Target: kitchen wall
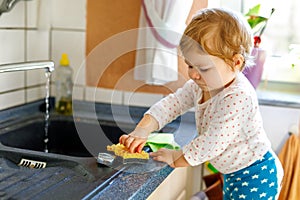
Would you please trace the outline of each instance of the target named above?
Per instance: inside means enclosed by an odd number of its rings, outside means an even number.
[[[0,15],[0,64],[39,60],[53,60],[58,66],[61,53],[68,53],[74,72],[74,84],[73,99],[119,104],[142,106],[149,106],[163,97],[162,95],[146,93],[135,93],[98,88],[87,87],[85,83],[85,59],[86,0],[33,0],[26,2],[20,1],[11,12]],[[35,71],[8,73],[0,73],[0,110],[45,98],[45,79],[44,70],[36,70]],[[262,113],[265,127],[270,138],[274,149],[279,152],[281,146],[288,136],[287,132],[290,127],[297,124],[300,114],[300,109],[269,106],[261,106]],[[52,79],[51,95],[55,96],[54,80],[55,82],[55,74]]]
[[[54,60],[56,67],[59,63],[60,57],[62,53],[68,53],[74,72],[74,81],[75,85],[73,93],[74,99],[121,104],[135,104],[140,106],[151,105],[162,97],[162,95],[142,94],[144,93],[134,94],[129,92],[115,91],[102,88],[97,88],[85,87],[85,72],[84,59],[85,55],[86,5],[86,0],[32,0],[27,2],[19,1],[11,12],[2,14],[0,18],[0,64],[39,60]],[[45,93],[44,85],[45,81],[44,70],[33,71],[0,74],[0,109],[3,109],[40,99],[44,97]],[[50,94],[55,95],[55,89],[53,83]],[[52,77],[52,84],[55,80],[55,73]],[[140,101],[141,97],[144,100]]]

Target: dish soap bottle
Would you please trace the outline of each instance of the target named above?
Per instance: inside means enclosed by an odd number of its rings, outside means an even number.
[[[55,108],[58,113],[66,115],[71,115],[72,113],[72,91],[73,83],[72,79],[73,71],[71,67],[70,68],[70,63],[67,54],[63,53],[60,61],[60,65],[58,67],[55,71],[56,75],[56,81],[55,79],[56,85],[56,101]]]

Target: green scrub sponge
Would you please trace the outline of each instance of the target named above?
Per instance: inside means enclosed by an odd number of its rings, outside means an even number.
[[[151,134],[150,134],[146,143],[145,146],[149,146],[153,152],[155,152],[161,148],[173,149],[176,150],[180,149],[180,147],[174,140],[174,135],[171,133],[153,133]]]

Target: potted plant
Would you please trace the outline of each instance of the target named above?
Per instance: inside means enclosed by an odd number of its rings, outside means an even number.
[[[254,58],[254,65],[251,67],[246,68],[243,72],[255,89],[258,86],[261,80],[263,69],[263,65],[264,65],[267,53],[264,49],[260,48],[261,38],[261,37],[265,30],[267,25],[268,21],[276,9],[272,8],[271,10],[270,17],[266,17],[260,16],[260,9],[261,5],[259,4],[248,10],[250,11],[248,11],[245,15],[247,19],[248,23],[253,31],[254,39],[254,46],[251,54]]]

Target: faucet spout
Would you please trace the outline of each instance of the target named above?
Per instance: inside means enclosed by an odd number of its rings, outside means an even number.
[[[24,62],[20,63],[4,64],[0,65],[0,73],[9,72],[19,71],[23,71],[39,69],[46,69],[48,73],[54,71],[55,67],[54,66],[54,62],[52,61],[35,61],[33,62]]]
[[[5,12],[9,12],[14,7],[16,3],[20,1],[21,0],[0,0],[0,17],[1,15],[1,14]],[[27,1],[29,0],[25,0],[23,1]]]

